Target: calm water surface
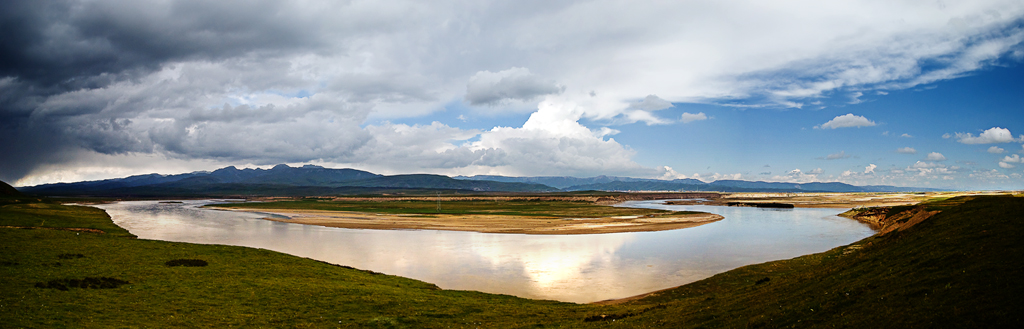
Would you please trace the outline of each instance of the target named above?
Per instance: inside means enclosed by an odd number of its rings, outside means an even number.
[[[470,290],[573,302],[587,302],[626,297],[685,284],[745,265],[815,253],[854,242],[874,233],[867,225],[836,216],[842,209],[768,209],[708,206],[669,206],[657,201],[626,202],[620,206],[674,210],[702,211],[723,215],[724,220],[698,227],[670,231],[581,235],[530,235],[421,230],[367,230],[334,228],[267,221],[260,214],[202,209],[197,207],[213,201],[185,201],[181,203],[159,203],[155,201],[136,201],[102,205],[116,223],[143,239],[244,246],[268,249],[338,264],[426,281],[445,289]]]

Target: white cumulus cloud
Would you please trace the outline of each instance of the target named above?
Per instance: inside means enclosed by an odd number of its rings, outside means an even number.
[[[702,112],[697,113],[695,114],[684,112],[681,117],[680,121],[684,123],[689,123],[695,121],[707,120],[707,116]]]
[[[996,146],[992,146],[988,148],[987,152],[989,153],[996,154],[1000,154],[1005,152],[1005,149]]]
[[[578,122],[582,114],[578,104],[550,97],[540,103],[537,112],[533,113],[521,128],[497,127],[481,133],[478,140],[462,147],[471,152],[484,152],[494,156],[482,157],[470,166],[480,166],[510,175],[597,175],[602,174],[648,176],[663,174],[663,168],[645,168],[630,159],[636,152],[611,138],[603,138],[615,132],[609,129],[591,130]]]
[[[927,155],[926,160],[931,161],[945,161],[946,157],[940,153],[936,152],[932,152]]]
[[[908,167],[909,168],[921,169],[924,168],[930,168],[943,167],[944,165],[931,162],[916,161],[916,163]]]
[[[955,136],[961,144],[989,144],[1000,143],[1019,142],[1024,141],[1024,135],[1021,136],[1015,139],[1009,129],[998,127],[993,127],[983,132],[977,136],[974,136],[970,133],[956,133]]]
[[[875,126],[876,123],[862,116],[853,115],[851,112],[849,114],[838,116],[831,120],[813,128],[820,129],[833,129],[851,127],[858,127]]]
[[[911,147],[904,147],[897,149],[897,153],[906,154],[916,154],[917,152],[917,150]]]
[[[625,122],[644,122],[648,124],[666,124],[671,123],[671,121],[660,118],[653,114],[653,112],[673,107],[672,103],[652,94],[647,96],[640,101],[634,102],[630,104],[629,108],[624,111],[623,116],[627,121]]]

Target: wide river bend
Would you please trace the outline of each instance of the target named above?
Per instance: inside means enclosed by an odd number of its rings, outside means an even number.
[[[533,235],[421,230],[359,230],[295,224],[262,220],[269,215],[199,208],[213,200],[162,203],[155,201],[136,201],[97,205],[108,212],[115,223],[143,239],[244,246],[267,249],[338,264],[426,281],[445,289],[472,290],[532,298],[584,303],[631,296],[689,283],[741,266],[824,251],[862,239],[874,233],[867,225],[837,216],[841,209],[768,209],[741,207],[663,205],[661,201],[633,201],[618,205],[628,207],[701,211],[722,215],[726,219],[698,227],[667,231],[581,235]]]

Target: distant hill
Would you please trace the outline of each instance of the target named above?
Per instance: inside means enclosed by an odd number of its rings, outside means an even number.
[[[708,184],[700,181],[698,183],[671,181],[650,180],[648,181],[619,181],[572,186],[565,190],[576,191],[597,190],[602,191],[709,191]]]
[[[388,193],[424,193],[428,190],[440,190],[490,192],[551,192],[559,190],[540,184],[458,180],[442,175],[404,175],[386,176],[353,169],[333,169],[312,165],[293,167],[281,164],[269,169],[238,169],[232,166],[209,172],[204,171],[174,175],[149,174],[116,179],[70,183],[47,184],[21,188],[22,193],[53,196],[126,196],[145,197],[178,196],[278,196],[371,194]]]
[[[736,180],[721,180],[708,183],[710,190],[727,191],[733,190],[736,191],[776,191],[799,192],[918,192],[945,191],[941,189],[912,187],[901,187],[880,185],[864,186],[858,186],[837,182],[788,183],[753,181],[755,182]]]
[[[354,169],[331,169],[313,165],[307,165],[300,167],[292,167],[282,164],[266,170],[258,169],[238,169],[233,166],[216,170],[210,173],[209,177],[215,178],[224,183],[274,184],[302,186],[332,186],[347,182],[383,177],[382,175]]]
[[[394,193],[405,194],[427,194],[439,191],[491,192],[621,191],[707,191],[730,192],[891,192],[936,191],[936,189],[896,187],[892,186],[856,186],[838,182],[822,183],[791,183],[731,180],[721,180],[708,183],[694,179],[663,180],[608,176],[582,178],[562,176],[532,177],[485,176],[462,176],[452,177],[428,174],[395,175],[389,176],[353,169],[333,169],[312,165],[293,167],[281,164],[269,169],[239,169],[233,166],[210,171],[203,171],[173,175],[150,174],[114,179],[68,183],[48,184],[14,189],[4,183],[3,193],[22,193],[46,196],[171,197],[273,196],[349,195]]]
[[[877,192],[868,188],[855,186],[848,184],[835,182],[825,183],[792,183],[772,182],[732,180],[720,180],[707,184],[713,188],[745,190],[752,191],[764,191],[773,190],[795,192]]]
[[[477,176],[457,176],[456,179],[471,180],[489,180],[507,182],[527,182],[543,184],[561,189],[565,191],[584,191],[588,190],[607,191],[707,191],[730,192],[913,192],[940,191],[940,189],[909,187],[900,187],[879,185],[865,186],[857,186],[837,182],[791,183],[733,180],[720,180],[709,183],[694,179],[663,180],[608,176],[599,176],[587,178],[565,177],[516,177],[479,175]]]
[[[611,184],[609,186],[627,186],[621,183],[638,183],[638,186],[642,186],[646,183],[653,183],[652,187],[662,183],[692,185],[707,184],[702,181],[694,179],[663,180],[610,176],[600,176],[585,178],[581,178],[565,176],[516,177],[488,175],[478,175],[474,176],[457,176],[452,178],[463,180],[483,180],[503,182],[509,182],[532,183],[541,184],[569,191],[582,190],[588,190],[582,186],[603,186],[600,184]]]

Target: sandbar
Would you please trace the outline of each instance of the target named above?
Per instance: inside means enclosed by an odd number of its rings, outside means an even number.
[[[715,197],[665,201],[666,204],[675,205],[756,206],[760,204],[784,204],[791,205],[796,208],[827,208],[846,209],[862,207],[897,206],[915,204],[937,198],[946,198],[969,195],[997,194],[1001,192],[967,192],[956,191],[952,192],[904,193],[895,192],[849,193],[752,193],[748,192],[736,193],[724,193]]]
[[[530,234],[551,234],[556,235],[659,231],[694,227],[714,222],[725,218],[719,215],[707,213],[605,217],[597,218],[567,218],[499,215],[457,215],[381,214],[345,211],[278,209],[254,209],[209,207],[214,209],[249,212],[276,215],[263,218],[271,221],[354,229],[471,231],[485,233]]]

